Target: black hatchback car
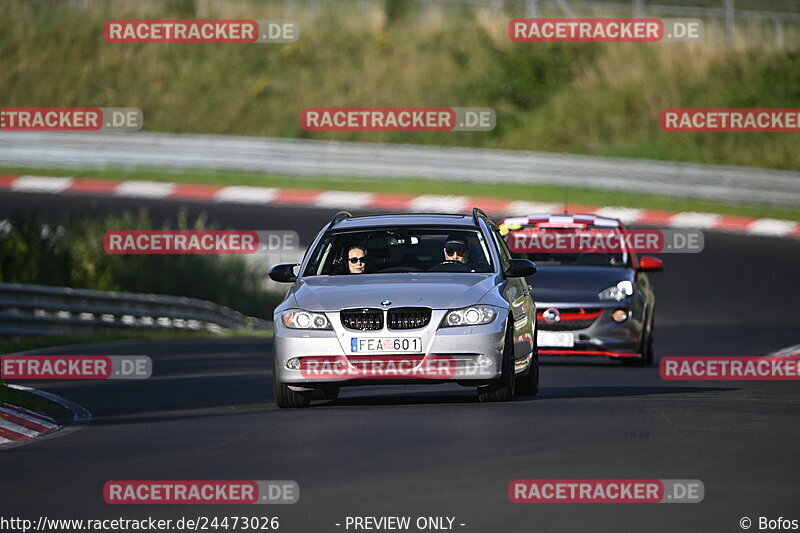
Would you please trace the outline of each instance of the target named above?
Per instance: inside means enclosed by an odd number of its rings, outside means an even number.
[[[622,247],[615,253],[589,253],[552,251],[520,251],[514,244],[516,233],[534,230],[540,232],[600,229],[624,237],[626,230],[620,220],[590,215],[556,214],[506,218],[499,226],[515,257],[534,261],[539,268],[532,292],[536,303],[538,323],[537,343],[540,355],[567,355],[602,356],[622,360],[623,364],[634,366],[647,366],[652,365],[655,306],[655,295],[647,273],[662,270],[664,265],[659,259],[649,256],[640,257]]]

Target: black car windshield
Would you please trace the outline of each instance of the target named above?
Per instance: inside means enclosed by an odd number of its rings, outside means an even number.
[[[473,272],[486,273],[493,272],[493,265],[486,241],[480,231],[461,228],[431,227],[409,227],[394,228],[373,228],[332,233],[324,236],[312,254],[304,275],[308,276],[416,272]]]
[[[625,267],[629,260],[629,254],[622,243],[624,242],[623,234],[616,229],[590,227],[577,229],[571,228],[525,228],[519,231],[513,231],[505,237],[514,258],[533,260],[538,265],[612,266]]]

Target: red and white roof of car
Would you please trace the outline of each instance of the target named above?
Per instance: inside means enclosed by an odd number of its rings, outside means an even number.
[[[621,221],[617,219],[593,215],[575,214],[535,214],[531,215],[518,217],[510,217],[502,220],[500,224],[512,230],[516,227],[559,228],[581,228],[590,227],[623,228]]]

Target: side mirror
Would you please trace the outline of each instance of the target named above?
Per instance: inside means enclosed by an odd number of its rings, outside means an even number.
[[[277,282],[292,282],[296,281],[297,277],[294,272],[294,267],[299,264],[279,264],[271,269],[268,274],[269,278]]]
[[[524,259],[511,259],[505,261],[506,267],[504,273],[506,277],[525,277],[534,275],[538,269],[536,265],[532,261]]]
[[[644,256],[640,258],[639,264],[637,270],[642,271],[646,271],[655,272],[662,271],[664,267],[664,263],[660,259],[650,256]]]

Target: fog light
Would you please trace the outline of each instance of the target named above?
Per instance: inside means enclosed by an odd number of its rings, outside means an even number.
[[[301,363],[300,358],[293,358],[289,360],[288,360],[286,364],[286,368],[288,369],[295,370],[299,370],[301,365]]]
[[[615,309],[612,314],[612,319],[617,323],[622,323],[626,321],[629,317],[629,311],[622,309]]]
[[[476,365],[480,367],[486,367],[492,365],[493,363],[492,359],[485,355],[481,354],[476,359]]]

